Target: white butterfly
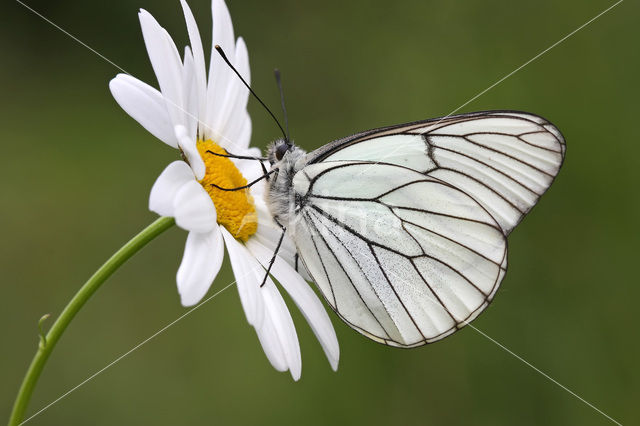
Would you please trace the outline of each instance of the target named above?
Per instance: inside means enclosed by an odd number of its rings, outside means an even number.
[[[505,274],[507,265],[507,236],[550,186],[563,162],[565,145],[562,135],[552,124],[537,115],[513,111],[487,111],[447,117],[365,131],[330,143],[308,154],[283,138],[271,145],[268,155],[273,174],[265,197],[275,219],[292,237],[304,266],[330,305],[347,324],[372,340],[392,346],[413,347],[439,340],[461,328],[480,314],[492,300]]]

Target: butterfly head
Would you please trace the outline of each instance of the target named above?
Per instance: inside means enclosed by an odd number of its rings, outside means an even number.
[[[281,138],[273,142],[268,148],[267,153],[267,157],[269,161],[272,166],[277,163],[281,162],[285,157],[285,156],[290,157],[289,153],[300,151],[300,149],[296,146],[291,141]]]

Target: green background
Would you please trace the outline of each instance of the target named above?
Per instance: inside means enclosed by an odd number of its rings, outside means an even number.
[[[460,110],[520,109],[540,114],[555,123],[565,135],[568,147],[566,162],[553,187],[510,237],[510,269],[495,302],[473,325],[623,424],[638,424],[640,393],[638,306],[640,144],[638,140],[639,6],[628,0]],[[270,367],[232,287],[31,421],[32,425],[197,424],[520,424],[611,424],[606,418],[469,327],[437,344],[411,350],[390,349],[362,338],[330,312],[341,346],[340,370],[334,374],[307,324],[292,305],[302,350],[303,372],[300,383]],[[131,236],[155,218],[147,209],[149,189],[162,168],[177,157],[175,151],[154,139],[115,104],[106,84],[119,70],[19,4],[6,1],[1,19],[0,115],[2,140],[0,279],[0,414],[6,419],[16,391],[37,344],[37,319],[46,312],[56,315],[94,269]],[[229,1],[236,32],[248,41],[254,89],[276,110],[279,101],[271,69],[282,69],[292,136],[307,150],[363,129],[445,115],[608,7],[613,1],[490,1],[403,1]],[[79,314],[51,355],[28,411],[34,413],[187,311],[180,306],[174,281],[186,234],[176,227],[153,242],[112,277]],[[139,30],[137,7],[148,9],[182,47],[187,39],[178,1],[73,2],[29,1],[29,5],[136,77],[156,85]],[[255,126],[251,145],[265,147],[279,132],[253,99],[249,106]],[[207,0],[190,1],[207,45],[210,41],[210,12]],[[210,293],[233,281],[230,266],[226,262]]]

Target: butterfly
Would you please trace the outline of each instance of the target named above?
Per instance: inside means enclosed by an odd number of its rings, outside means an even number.
[[[296,268],[306,270],[328,303],[344,322],[370,339],[390,346],[414,347],[439,340],[457,331],[478,316],[492,301],[507,271],[507,236],[537,202],[554,180],[563,162],[566,148],[563,136],[554,125],[538,115],[516,111],[484,111],[427,120],[369,130],[336,140],[308,154],[284,137],[270,145],[267,157],[271,165],[271,177],[267,184],[266,200],[274,219],[293,240],[297,249]]]
[[[275,221],[283,230],[264,278],[265,282],[286,234],[294,241],[297,251],[294,259],[296,270],[314,281],[327,302],[343,321],[369,339],[391,346],[410,348],[438,341],[467,325],[491,304],[507,269],[507,237],[551,185],[563,164],[566,148],[564,137],[554,125],[540,116],[522,111],[498,110],[460,114],[368,130],[329,143],[309,153],[290,142],[280,72],[275,70],[287,131],[282,127],[276,117],[230,62],[220,47],[216,46],[218,53],[275,121],[284,137],[269,145],[266,158],[236,156],[229,153],[228,157],[259,160],[265,175],[239,188],[217,188],[227,190],[246,189],[262,179],[267,179],[266,202]],[[272,169],[268,172],[262,160],[268,160]]]

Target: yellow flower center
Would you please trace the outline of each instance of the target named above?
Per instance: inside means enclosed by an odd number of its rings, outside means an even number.
[[[211,197],[217,212],[217,222],[224,227],[236,238],[246,242],[257,230],[258,220],[253,197],[248,188],[234,191],[225,191],[212,186],[212,183],[222,188],[234,188],[246,185],[247,181],[229,158],[214,155],[210,152],[227,155],[225,150],[211,140],[197,141],[197,148],[206,166],[206,173],[200,183]]]

